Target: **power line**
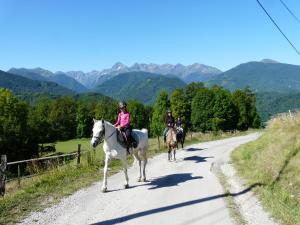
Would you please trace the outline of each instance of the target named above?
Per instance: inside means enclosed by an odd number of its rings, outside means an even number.
[[[266,10],[263,6],[259,0],[256,0],[257,2],[263,10],[268,16],[273,23],[284,37],[289,43],[299,56],[300,56],[300,53],[294,45],[288,38],[280,28],[274,20]]]
[[[294,18],[299,24],[300,22],[300,20],[298,18],[291,10],[283,0],[280,0],[280,1],[282,4]]]

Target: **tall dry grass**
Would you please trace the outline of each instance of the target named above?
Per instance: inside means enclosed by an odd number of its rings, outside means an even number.
[[[283,224],[292,225],[300,224],[300,114],[293,117],[285,116],[276,117],[270,121],[266,130],[262,136],[258,140],[244,145],[235,150],[232,155],[233,162],[238,170],[240,175],[246,179],[249,185],[257,183],[262,184],[256,190],[265,207],[272,212],[273,216]]]

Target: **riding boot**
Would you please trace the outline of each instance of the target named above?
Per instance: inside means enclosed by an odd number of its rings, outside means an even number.
[[[129,150],[130,147],[129,146],[128,144],[126,149],[127,151],[127,155],[130,155],[131,154]]]

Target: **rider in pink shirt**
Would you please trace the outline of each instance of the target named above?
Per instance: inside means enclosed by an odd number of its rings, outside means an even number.
[[[127,151],[128,151],[128,147],[129,149],[132,145],[135,149],[137,147],[137,143],[136,142],[132,136],[132,129],[130,123],[130,113],[127,111],[125,102],[121,102],[119,103],[120,113],[119,111],[117,122],[113,125],[125,133],[126,137],[127,137],[128,145]]]
[[[118,119],[116,123],[114,125],[115,127],[124,128],[130,126],[130,113],[125,110],[121,110],[119,114],[118,115]]]

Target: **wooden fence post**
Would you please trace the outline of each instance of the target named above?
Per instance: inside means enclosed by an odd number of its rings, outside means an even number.
[[[158,150],[160,150],[160,141],[159,136],[157,136],[158,144]]]
[[[7,156],[5,155],[1,155],[0,170],[0,195],[3,196],[4,196],[5,192],[5,185],[6,177],[5,173],[7,166]]]
[[[78,144],[77,155],[77,164],[80,164],[81,150],[81,144]]]
[[[18,170],[18,187],[22,186],[21,185],[21,174],[20,165],[19,163],[17,168]]]

